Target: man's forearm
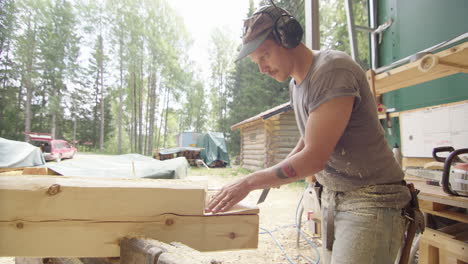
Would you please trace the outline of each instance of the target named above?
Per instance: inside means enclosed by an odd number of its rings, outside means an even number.
[[[323,169],[324,162],[313,157],[308,153],[301,151],[291,157],[286,159],[278,164],[266,169],[252,173],[246,178],[247,184],[250,190],[261,189],[275,187],[293,182],[314,174]]]
[[[301,151],[304,147],[304,142],[302,136],[298,141],[296,145],[292,151],[288,154],[286,158],[288,158],[292,156]]]

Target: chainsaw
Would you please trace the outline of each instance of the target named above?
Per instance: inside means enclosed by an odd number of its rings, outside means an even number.
[[[443,169],[441,170],[425,169],[413,167],[408,167],[405,172],[410,175],[424,178],[429,180],[428,183],[442,186],[444,192],[451,195],[462,196],[468,197],[468,162],[465,157],[460,155],[468,153],[468,148],[464,148],[455,150],[453,147],[438,147],[433,149],[432,155],[435,160],[444,163]],[[449,152],[449,154],[446,158],[438,156],[438,154],[443,152]]]

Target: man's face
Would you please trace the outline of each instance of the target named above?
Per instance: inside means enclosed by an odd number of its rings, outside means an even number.
[[[289,66],[287,58],[285,49],[279,45],[273,40],[268,39],[263,42],[261,46],[259,47],[252,53],[249,56],[253,62],[257,64],[261,73],[266,74],[273,78],[279,82],[285,81],[289,76]]]

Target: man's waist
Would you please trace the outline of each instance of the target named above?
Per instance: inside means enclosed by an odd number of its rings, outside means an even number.
[[[331,200],[334,199],[335,207],[337,211],[342,211],[365,208],[377,207],[398,208],[396,209],[404,208],[410,199],[409,191],[403,181],[398,181],[398,182],[382,184],[371,185],[348,191],[333,191],[326,187],[324,187],[322,195],[322,206],[327,207]]]

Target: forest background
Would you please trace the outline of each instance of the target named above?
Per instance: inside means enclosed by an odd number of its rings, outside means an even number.
[[[240,46],[220,26],[211,32],[210,44],[207,48],[209,53],[209,77],[202,78],[188,52],[193,41],[181,17],[170,5],[168,0],[108,0],[104,1],[82,0],[0,0],[0,137],[22,141],[26,140],[23,132],[35,132],[50,133],[56,138],[66,139],[82,150],[111,154],[134,153],[149,155],[156,149],[176,146],[176,137],[179,133],[189,131],[201,133],[211,131],[222,132],[225,136],[231,156],[239,154],[240,131],[231,131],[230,126],[289,100],[288,81],[281,84],[259,72],[257,66],[248,59],[233,63]],[[344,1],[338,0],[320,0],[320,23],[321,49],[335,49],[350,53]],[[304,25],[304,0],[276,0],[277,5],[288,10]],[[355,0],[353,5],[355,24],[368,26],[367,0]],[[359,32],[358,36],[359,60],[363,68],[368,68],[368,34]],[[246,17],[251,15],[258,6],[251,0],[249,7],[245,12]],[[270,2],[260,1],[259,6]]]

